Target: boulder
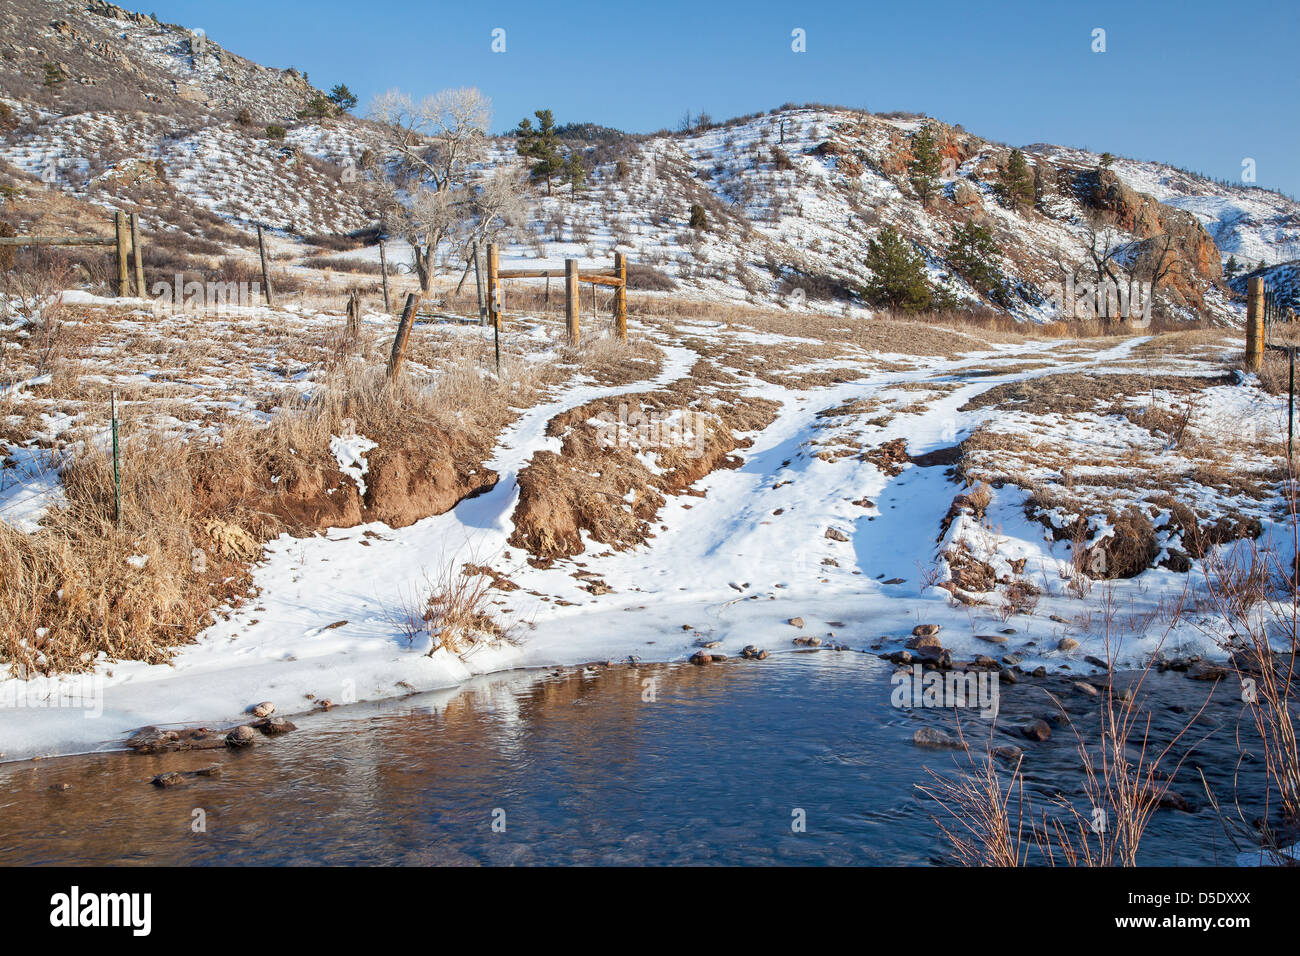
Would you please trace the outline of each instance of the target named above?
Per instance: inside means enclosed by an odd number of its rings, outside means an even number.
[[[246,725],[242,725],[235,728],[227,734],[225,740],[228,747],[235,748],[245,748],[251,746],[255,739],[256,733],[253,727]]]
[[[957,181],[954,185],[952,193],[952,200],[955,205],[965,208],[972,207],[982,207],[982,200],[979,190],[967,180],[963,179]]]
[[[1052,735],[1051,727],[1047,722],[1040,719],[1035,719],[1020,727],[1020,731],[1026,739],[1041,742],[1049,740]]]
[[[267,736],[276,736],[288,733],[297,729],[293,723],[283,718],[273,717],[260,721],[256,722],[253,726]]]
[[[923,727],[914,732],[913,739],[913,744],[924,749],[944,749],[959,750],[964,748],[960,741],[944,731],[934,728]]]

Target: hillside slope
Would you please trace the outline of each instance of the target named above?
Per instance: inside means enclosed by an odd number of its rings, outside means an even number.
[[[937,121],[822,107],[790,107],[705,129],[572,143],[591,167],[586,189],[537,197],[528,223],[520,227],[506,255],[531,259],[607,258],[616,247],[698,296],[759,304],[838,309],[861,307],[868,244],[885,224],[894,227],[924,254],[931,283],[959,305],[1042,322],[1058,316],[1049,294],[1065,273],[1095,279],[1094,248],[1099,242],[1128,279],[1149,280],[1166,236],[1178,262],[1159,279],[1161,307],[1168,318],[1234,321],[1241,302],[1222,281],[1222,266],[1231,254],[1250,267],[1294,259],[1300,248],[1300,205],[1274,192],[1223,185],[1167,165],[1120,159],[1108,170],[1089,151],[1039,145],[1024,148],[1035,177],[1035,200],[1029,208],[1009,209],[997,191],[1011,148]],[[138,211],[152,236],[239,246],[258,222],[292,239],[354,233],[375,223],[362,156],[385,157],[372,124],[348,115],[320,123],[299,122],[300,109],[317,91],[298,70],[268,68],[230,53],[206,37],[105,2],[17,1],[0,10],[0,91],[10,112],[0,149],[0,161],[100,207]],[[953,270],[946,251],[955,227],[967,221],[989,228],[1000,251],[1001,292],[983,296]],[[938,197],[923,205],[909,183],[912,137],[929,123],[949,164]],[[485,176],[517,160],[510,137],[498,138]],[[692,205],[705,209],[706,229],[688,228]],[[267,126],[288,127],[283,139],[268,133]]]

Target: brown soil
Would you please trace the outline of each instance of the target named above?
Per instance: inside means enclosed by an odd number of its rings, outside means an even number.
[[[1005,408],[1029,408],[1040,414],[1091,411],[1113,405],[1117,399],[1149,394],[1153,387],[1180,394],[1235,382],[1235,378],[1230,372],[1220,376],[1196,376],[1112,374],[1062,373],[998,385],[972,398],[959,410],[966,411],[995,406]]]
[[[370,453],[364,498],[351,477],[342,473],[334,461],[297,462],[282,471],[277,461],[267,460],[259,471],[231,473],[209,470],[197,479],[199,497],[207,502],[209,512],[220,515],[240,514],[252,533],[262,538],[284,531],[298,535],[314,533],[333,527],[346,528],[377,520],[394,527],[405,527],[425,517],[445,513],[463,499],[491,490],[499,476],[481,465],[481,458],[456,435],[428,427],[422,435],[407,434],[396,447],[382,444]],[[270,480],[277,475],[285,476],[278,483]]]
[[[861,459],[874,464],[887,476],[892,477],[900,474],[911,460],[906,447],[906,439],[898,438],[887,442],[862,454]]]
[[[538,452],[519,475],[520,498],[513,517],[515,528],[509,542],[530,552],[533,564],[545,564],[583,552],[582,532],[615,550],[627,550],[653,536],[651,526],[668,495],[701,494],[693,484],[717,469],[738,467],[742,460],[731,453],[750,444],[735,433],[759,430],[772,422],[779,404],[747,396],[715,383],[731,378],[707,360],[699,360],[688,376],[668,387],[652,392],[607,398],[566,411],[551,420],[546,434],[562,439],[562,453]],[[649,470],[630,445],[605,443],[591,420],[601,417],[608,421],[627,420],[675,411],[702,412],[704,426],[697,453],[695,448],[654,446],[645,449],[655,454],[659,472]]]

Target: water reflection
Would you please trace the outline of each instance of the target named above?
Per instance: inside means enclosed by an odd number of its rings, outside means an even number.
[[[953,755],[914,748],[911,734],[922,725],[953,727],[952,713],[896,710],[890,706],[889,665],[868,655],[822,652],[705,667],[673,666],[497,675],[452,691],[385,705],[359,705],[299,720],[300,731],[249,750],[147,756],[116,754],[0,766],[0,862],[9,864],[92,863],[209,864],[917,864],[946,862],[946,848],[931,818],[935,807],[913,789],[927,778],[924,768],[951,769]],[[1194,766],[1203,766],[1220,796],[1231,796],[1238,706],[1222,691],[1208,710],[1195,754],[1178,779],[1198,812],[1158,811],[1145,847],[1149,863],[1229,863],[1234,856],[1204,798]],[[996,742],[1015,740],[1026,748],[1027,778],[1043,799],[1059,789],[1078,798],[1081,780],[1072,734],[1060,727],[1048,744],[1028,743],[1014,734],[1014,722],[1052,710],[1041,685],[1021,684],[1005,689]],[[1209,688],[1174,675],[1152,675],[1156,727],[1170,733],[1202,702]],[[166,770],[192,771],[216,763],[223,773],[162,791],[147,782]],[[1094,719],[1095,700],[1074,696],[1066,704],[1083,726]],[[987,736],[987,723],[968,717],[963,726]],[[792,832],[792,814],[806,815],[807,832]],[[195,833],[196,810],[202,811],[207,829]],[[1044,685],[1059,693],[1064,681]]]

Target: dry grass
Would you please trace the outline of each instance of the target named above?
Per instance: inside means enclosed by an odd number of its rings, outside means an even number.
[[[1205,571],[1210,604],[1232,636],[1228,646],[1231,666],[1242,686],[1242,696],[1250,723],[1256,732],[1261,755],[1249,754],[1263,764],[1266,786],[1264,814],[1252,820],[1237,806],[1237,829],[1253,838],[1280,861],[1293,865],[1295,861],[1276,852],[1300,840],[1300,759],[1295,722],[1297,695],[1297,653],[1300,649],[1300,590],[1297,586],[1296,547],[1300,545],[1294,489],[1290,501],[1293,510],[1288,555],[1263,551],[1255,542],[1231,555],[1212,554],[1207,561]],[[1245,758],[1249,753],[1238,735],[1238,746]]]
[[[94,442],[62,469],[66,507],[51,509],[39,530],[30,536],[0,523],[0,661],[15,663],[21,673],[83,670],[101,653],[109,659],[166,660],[171,650],[191,638],[221,605],[238,597],[247,581],[245,567],[260,555],[260,542],[281,531],[314,531],[320,525],[357,523],[361,505],[355,487],[339,476],[329,448],[331,435],[364,434],[390,450],[416,448],[424,460],[445,461],[458,476],[480,469],[501,425],[512,417],[510,403],[534,387],[526,378],[507,381],[452,367],[431,383],[407,377],[393,385],[376,366],[351,363],[335,369],[308,395],[286,403],[265,425],[234,423],[213,440],[190,440],[128,425],[122,449],[122,528],[115,524],[111,458]],[[452,497],[412,505],[437,508],[457,501],[453,485]],[[340,494],[326,494],[331,482]]]
[[[11,663],[17,675],[85,670],[102,654],[109,660],[128,659],[162,662],[171,648],[188,640],[208,620],[211,610],[231,598],[246,583],[242,560],[228,556],[229,544],[213,543],[197,523],[201,517],[190,478],[195,466],[193,450],[173,441],[145,434],[126,444],[122,494],[122,527],[115,522],[111,462],[105,452],[94,447],[63,470],[67,507],[51,511],[39,530],[29,535],[0,522],[0,661]]]
[[[468,573],[478,565],[451,560],[443,562],[436,573],[426,576],[423,589],[399,607],[393,617],[402,632],[411,643],[424,636],[430,637],[430,656],[443,649],[459,657],[478,643],[510,641],[518,622],[504,622],[489,606],[495,581],[489,574]]]
[[[1082,766],[1084,804],[1082,808],[1062,793],[1051,801],[1051,810],[1036,808],[1024,795],[1025,782],[1019,758],[1003,780],[990,752],[975,759],[965,738],[961,738],[968,766],[951,778],[932,773],[936,783],[918,788],[936,802],[946,816],[934,819],[951,843],[956,860],[965,865],[1021,866],[1029,860],[1031,848],[1044,864],[1094,867],[1137,866],[1143,836],[1191,750],[1174,759],[1174,749],[1197,722],[1204,704],[1163,747],[1151,739],[1151,714],[1143,701],[1142,686],[1150,672],[1150,663],[1124,692],[1117,692],[1110,682],[1099,696],[1099,741],[1091,743],[1056,701],[1073,732]],[[1116,604],[1111,593],[1104,603],[1106,660],[1111,663]],[[1028,819],[1032,837],[1023,836]]]
[[[1009,782],[1004,784],[993,754],[989,752],[975,758],[963,733],[960,738],[970,769],[954,776],[945,775],[926,768],[933,781],[930,785],[918,785],[918,790],[936,802],[944,812],[945,818],[934,818],[936,824],[948,839],[956,861],[965,866],[1017,867],[1027,864],[1032,842],[1025,834],[1026,812],[1023,775],[1020,770],[1022,756],[1018,755],[1011,770]]]

